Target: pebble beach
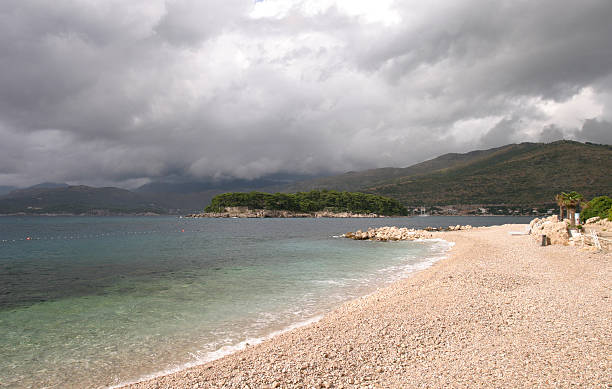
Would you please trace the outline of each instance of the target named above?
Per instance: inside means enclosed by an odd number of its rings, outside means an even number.
[[[446,257],[429,268],[364,297],[345,303],[316,322],[291,331],[209,363],[126,386],[132,388],[482,388],[553,387],[612,388],[612,254],[604,252],[585,252],[576,247],[554,245],[542,247],[528,235],[511,236],[508,232],[525,230],[526,225],[505,225],[444,232],[432,232],[432,236],[456,243]]]

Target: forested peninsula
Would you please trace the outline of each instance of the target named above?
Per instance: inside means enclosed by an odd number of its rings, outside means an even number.
[[[342,216],[347,217],[360,216],[403,216],[408,214],[407,209],[396,200],[382,196],[353,192],[345,192],[322,190],[315,190],[307,192],[287,193],[277,193],[273,194],[260,192],[241,193],[237,192],[226,193],[215,196],[204,210],[203,214],[189,215],[196,217],[316,217],[327,217]]]

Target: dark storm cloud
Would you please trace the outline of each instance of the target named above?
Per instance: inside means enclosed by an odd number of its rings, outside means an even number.
[[[501,94],[518,95],[531,95],[558,98],[563,98],[595,80],[610,74],[612,63],[612,46],[608,38],[612,33],[612,24],[608,22],[612,16],[612,8],[609,2],[602,0],[589,0],[580,3],[554,1],[522,2],[478,0],[442,3],[437,7],[429,7],[429,12],[414,25],[409,24],[400,28],[390,37],[382,37],[361,60],[370,68],[383,68],[394,81],[416,74],[421,75],[430,71],[430,67],[442,72],[440,82],[432,84],[432,93],[454,92],[463,98],[478,95],[489,97]],[[409,14],[414,3],[406,3],[403,10]]]
[[[526,140],[547,140],[572,133],[562,128],[582,128],[573,134],[578,139],[609,144],[612,100],[612,4],[607,0],[523,2],[460,1],[432,3],[398,2],[394,4],[359,2],[262,1],[222,0],[56,1],[4,0],[0,6],[0,185],[22,185],[45,181],[64,181],[131,186],[166,177],[201,179],[225,177],[253,178],[278,172],[301,173],[338,172],[384,166],[405,166],[443,153]],[[556,103],[554,112],[545,106],[550,102]],[[578,108],[571,102],[582,95]]]

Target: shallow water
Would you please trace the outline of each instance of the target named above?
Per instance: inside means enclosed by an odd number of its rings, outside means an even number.
[[[171,369],[212,359],[232,350],[248,339],[253,342],[275,331],[313,318],[352,298],[369,293],[378,287],[427,266],[442,255],[447,246],[444,242],[397,242],[389,243],[347,240],[336,237],[348,231],[386,225],[423,227],[462,224],[483,225],[527,222],[529,218],[445,218],[441,217],[384,219],[182,219],[171,217],[110,217],[32,218],[0,217],[0,382],[3,387],[95,387],[113,385]]]

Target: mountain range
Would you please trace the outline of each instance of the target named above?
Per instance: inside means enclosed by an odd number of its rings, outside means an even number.
[[[296,192],[323,189],[370,193],[389,197],[398,200],[407,206],[484,205],[554,206],[554,195],[562,191],[576,190],[588,199],[600,195],[612,194],[612,146],[570,141],[559,141],[551,143],[523,143],[465,153],[451,153],[404,168],[389,167],[309,179],[299,176],[286,176],[276,175],[253,181],[241,180],[210,182],[151,183],[132,191],[113,187],[97,188],[80,185],[72,186],[61,183],[45,183],[24,189],[4,188],[5,193],[0,192],[0,214],[147,214],[183,214],[202,210],[214,195],[230,191]]]
[[[576,190],[587,198],[612,193],[612,146],[570,141],[559,141],[551,143],[530,143],[512,144],[501,147],[461,154],[451,153],[405,168],[389,168],[375,169],[359,172],[350,172],[336,176],[294,183],[288,186],[288,191],[302,191],[314,189],[330,189],[365,192],[394,198],[409,206],[460,205],[477,204],[500,205],[521,205],[536,206],[553,204],[555,194],[564,191]]]

